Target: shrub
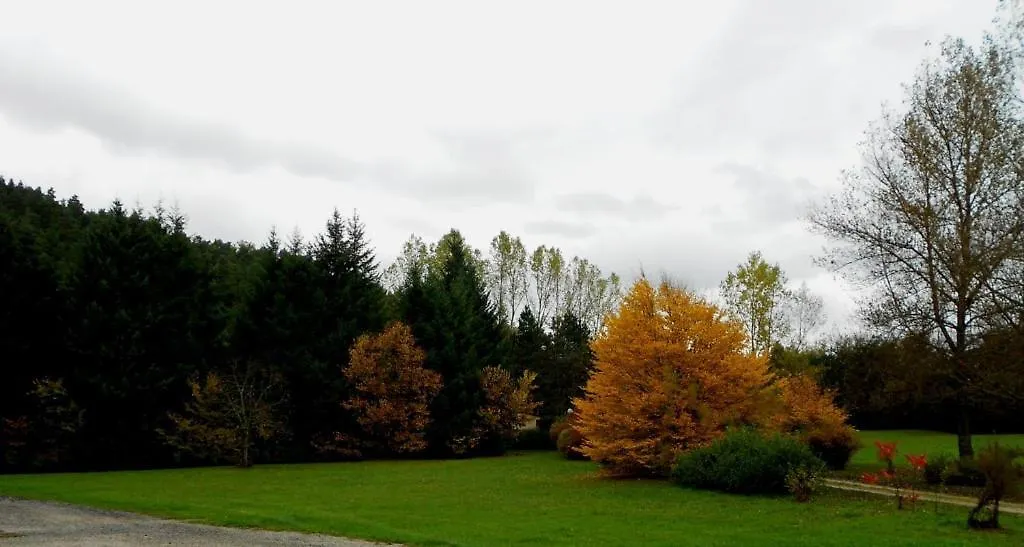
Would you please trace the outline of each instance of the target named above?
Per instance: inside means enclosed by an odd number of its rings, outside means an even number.
[[[664,283],[656,289],[642,279],[633,286],[617,311],[608,317],[605,329],[593,343],[596,362],[586,388],[586,397],[575,400],[575,407],[581,414],[578,430],[587,441],[582,452],[603,466],[605,472],[619,476],[667,476],[677,456],[688,449],[704,445],[721,436],[728,424],[751,423],[759,412],[760,394],[769,377],[766,358],[751,355],[746,349],[746,337],[742,326],[728,319],[721,310],[691,293]]]
[[[891,488],[899,509],[903,509],[907,505],[914,505],[920,498],[915,485],[923,475],[928,463],[927,454],[906,454],[905,458],[911,466],[909,471],[905,468],[896,468],[895,462],[898,451],[898,442],[884,442],[876,440],[874,443],[877,449],[877,459],[885,464],[885,468],[877,473],[864,473],[861,480],[868,484],[875,485],[880,483]]]
[[[985,474],[980,470],[976,461],[969,459],[964,460],[953,461],[946,471],[947,475],[945,484],[949,486],[974,487],[983,487],[986,482]]]
[[[583,451],[583,446],[584,436],[575,428],[570,426],[562,430],[557,442],[557,448],[567,459],[574,460],[584,460],[588,458]]]
[[[942,453],[931,456],[924,468],[924,478],[927,484],[931,485],[948,484],[947,477],[950,471],[954,470],[956,464],[956,460],[950,453]]]
[[[812,452],[822,460],[830,469],[837,470],[845,469],[853,455],[862,445],[855,432],[851,426],[842,425],[838,427],[821,427],[812,430],[805,435],[805,440]]]
[[[531,428],[522,430],[519,435],[512,444],[512,448],[516,450],[556,450],[556,443],[551,440],[548,432],[540,429]]]
[[[831,468],[838,470],[844,469],[852,456],[861,446],[855,431],[847,423],[847,414],[834,403],[834,393],[821,388],[815,379],[808,375],[795,375],[781,378],[774,383],[779,397],[775,411],[764,418],[762,425],[770,430],[797,435],[806,442],[813,452]]]
[[[558,439],[562,431],[571,427],[568,417],[562,417],[553,422],[549,429],[549,437],[553,444],[557,444]]]
[[[706,447],[692,450],[679,456],[672,474],[673,480],[682,485],[735,493],[754,494],[782,494],[788,491],[787,479],[792,471],[803,468],[805,477],[823,472],[824,465],[805,444],[795,437],[778,434],[767,436],[750,429],[742,429],[728,432],[725,436]]]
[[[824,480],[821,467],[810,467],[802,465],[790,470],[786,477],[786,486],[797,502],[805,502],[809,501],[813,494],[821,490],[824,485]]]
[[[976,505],[968,515],[968,527],[982,529],[999,528],[999,503],[1005,496],[1018,493],[1024,483],[1024,466],[1017,460],[1024,455],[1024,450],[1001,447],[997,442],[990,445],[979,454],[977,460],[978,469],[985,475],[986,483]]]

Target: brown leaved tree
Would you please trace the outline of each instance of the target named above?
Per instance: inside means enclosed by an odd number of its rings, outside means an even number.
[[[430,403],[442,388],[441,375],[424,367],[425,353],[417,346],[411,329],[406,324],[395,322],[379,333],[364,335],[357,339],[350,351],[349,365],[344,371],[345,378],[353,384],[354,394],[343,406],[354,412],[365,436],[360,444],[369,450],[396,454],[420,451],[426,448],[425,432],[430,422]]]

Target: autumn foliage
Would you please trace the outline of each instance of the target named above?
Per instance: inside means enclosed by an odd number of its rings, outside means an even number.
[[[775,382],[777,398],[773,410],[765,415],[761,425],[767,429],[789,434],[796,434],[808,444],[814,453],[833,469],[843,469],[853,454],[861,445],[854,430],[847,423],[848,415],[834,403],[833,393],[821,388],[813,378],[807,375],[780,377]]]
[[[287,401],[281,391],[282,380],[279,375],[250,362],[243,365],[236,363],[222,372],[210,372],[200,379],[190,379],[191,399],[185,406],[184,413],[167,413],[172,426],[167,430],[158,430],[168,444],[195,456],[216,461],[230,459],[243,468],[253,464],[252,451],[257,441],[269,441],[285,433],[285,425],[281,417],[280,407]]]
[[[485,398],[485,403],[480,410],[480,418],[479,435],[480,439],[491,438],[506,442],[514,440],[538,405],[531,397],[536,373],[526,371],[517,379],[505,368],[490,366],[481,370],[481,385]]]
[[[725,318],[722,311],[685,290],[663,283],[656,289],[644,279],[634,285],[617,312],[608,317],[606,330],[593,344],[596,361],[595,371],[587,384],[585,397],[574,401],[580,413],[578,428],[585,439],[583,454],[602,464],[610,474],[629,476],[667,476],[678,455],[685,450],[706,445],[721,435],[728,423],[755,423],[761,406],[764,389],[770,380],[766,359],[745,352],[746,337],[741,326]]]
[[[429,404],[442,388],[442,378],[437,372],[424,368],[425,354],[416,344],[411,329],[403,323],[391,323],[382,333],[360,336],[350,350],[350,361],[344,372],[345,377],[353,384],[354,394],[343,406],[353,412],[365,436],[361,443],[374,450],[399,453],[417,452],[426,448],[425,432],[430,422]]]

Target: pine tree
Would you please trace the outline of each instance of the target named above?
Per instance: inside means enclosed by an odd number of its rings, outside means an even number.
[[[584,389],[593,368],[594,356],[590,346],[590,332],[583,320],[569,311],[554,319],[550,360],[552,364],[551,370],[543,377],[538,378],[546,397],[545,402],[544,417],[554,419],[566,414],[570,407],[573,399],[584,395]]]
[[[406,323],[412,327],[418,343],[427,353],[426,366],[442,375],[444,386],[440,394],[434,399],[431,410],[433,421],[427,435],[428,443],[435,452],[467,454],[478,448],[479,440],[474,434],[479,422],[479,411],[484,400],[479,378],[484,367],[500,363],[501,330],[498,317],[488,298],[479,267],[471,250],[458,232],[453,230],[442,239],[447,254],[439,272],[433,272],[421,281],[418,269],[411,269],[404,289],[403,308]]]

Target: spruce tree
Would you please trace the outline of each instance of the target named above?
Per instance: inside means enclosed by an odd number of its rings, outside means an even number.
[[[594,356],[590,346],[590,332],[584,321],[570,312],[566,312],[553,320],[551,351],[552,368],[542,377],[537,378],[546,398],[543,410],[546,418],[555,418],[563,415],[570,409],[572,398],[584,396],[584,389],[593,367]]]
[[[453,230],[442,239],[447,252],[439,271],[433,272],[421,280],[418,268],[411,268],[403,293],[405,320],[412,327],[418,343],[427,353],[426,366],[442,375],[444,386],[441,392],[434,400],[431,408],[432,422],[427,437],[431,449],[438,454],[468,454],[480,448],[474,431],[479,421],[478,412],[483,401],[479,372],[486,366],[499,364],[502,360],[500,352],[501,332],[499,319],[489,299],[472,251],[458,232]]]

